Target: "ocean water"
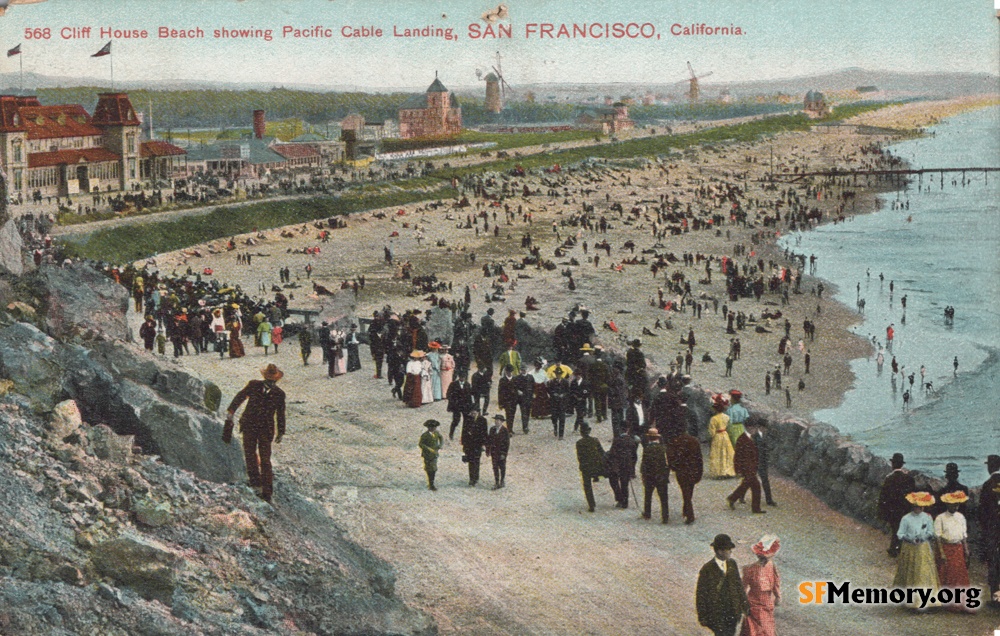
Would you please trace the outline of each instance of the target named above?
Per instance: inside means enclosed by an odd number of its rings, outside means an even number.
[[[1000,173],[968,172],[963,186],[961,173],[925,176],[919,182],[915,176],[904,190],[883,195],[881,210],[839,225],[827,225],[799,235],[785,237],[783,244],[798,253],[818,256],[816,274],[838,286],[837,299],[853,308],[859,296],[866,301],[864,322],[853,331],[885,346],[887,325],[894,324],[895,338],[880,371],[874,356],[851,361],[856,382],[839,407],[814,413],[815,419],[835,426],[844,434],[886,457],[897,451],[904,453],[908,467],[941,477],[946,462],[958,462],[963,484],[980,485],[986,478],[985,455],[1000,453]],[[931,129],[935,135],[892,145],[892,151],[916,168],[1000,166],[1000,108],[992,107],[952,117]],[[906,377],[893,376],[890,365],[893,355],[915,379],[909,404],[904,407],[903,392],[911,387]],[[921,365],[934,388],[928,392],[921,387]],[[954,324],[945,324],[944,308],[955,307]],[[893,209],[893,203],[909,203],[909,209]],[[901,299],[906,296],[905,322]],[[956,374],[952,361],[957,357],[959,365]]]

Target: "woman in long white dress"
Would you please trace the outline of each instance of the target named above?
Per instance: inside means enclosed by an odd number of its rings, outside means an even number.
[[[432,382],[431,378],[432,372],[432,365],[425,355],[421,360],[421,380],[422,404],[432,403],[434,400],[432,388]]]
[[[443,399],[441,376],[441,356],[440,354],[441,344],[435,341],[431,341],[428,346],[430,350],[426,359],[430,362],[431,368],[431,383],[433,400],[437,401]]]

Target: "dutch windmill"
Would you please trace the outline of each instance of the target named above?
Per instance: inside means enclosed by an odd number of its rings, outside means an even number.
[[[707,77],[713,74],[712,70],[700,76],[697,76],[690,62],[687,62],[687,66],[690,77],[677,83],[689,83],[688,97],[690,102],[694,103],[698,101],[700,93],[699,84],[699,80]]]
[[[489,111],[495,113],[499,113],[502,109],[508,98],[508,92],[513,93],[513,90],[504,78],[501,65],[501,57],[498,51],[496,65],[491,66],[492,71],[484,77],[480,69],[475,70],[478,79],[485,80],[486,86],[485,108]]]

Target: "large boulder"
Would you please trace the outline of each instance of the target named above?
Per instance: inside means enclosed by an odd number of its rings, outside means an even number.
[[[18,276],[24,273],[23,244],[15,219],[6,219],[5,212],[1,217],[3,223],[0,227],[0,272],[7,272]]]
[[[91,351],[79,345],[64,345],[26,323],[15,323],[0,330],[0,376],[13,382],[16,391],[28,397],[37,412],[51,412],[65,397],[74,399],[85,422],[108,424],[118,435],[134,435],[136,442],[145,452],[160,455],[166,463],[192,472],[204,479],[219,482],[243,481],[244,469],[242,454],[238,448],[221,443],[222,422],[217,418],[209,415],[204,406],[204,386],[201,381],[179,371],[153,374],[153,384],[173,396],[179,404],[164,398],[158,392],[129,379],[135,368],[125,368],[126,373],[109,371]]]
[[[55,338],[65,341],[111,340],[116,341],[130,340],[131,336],[127,325],[126,314],[129,297],[127,290],[90,266],[82,263],[63,267],[43,267],[29,275],[32,292],[38,296],[44,307],[45,324],[47,332]]]
[[[101,574],[112,579],[119,584],[130,588],[147,600],[157,600],[168,606],[172,603],[173,594],[177,583],[176,570],[183,560],[178,553],[161,543],[132,533],[128,533],[99,544],[94,548],[91,558],[95,569]]]
[[[93,344],[91,357],[115,376],[129,379],[154,390],[165,400],[191,408],[208,410],[205,403],[205,396],[209,383],[195,376],[168,360],[151,355],[132,347],[123,346],[119,343],[101,342]]]
[[[14,389],[30,399],[37,411],[50,411],[61,398],[61,380],[63,373],[61,358],[62,345],[32,325],[18,322],[0,329],[0,377],[6,378],[14,382]]]
[[[159,455],[166,463],[192,472],[202,479],[227,483],[243,481],[245,473],[243,455],[237,446],[224,444],[221,440],[222,424],[219,419],[191,409],[165,401],[152,390],[129,380],[120,379],[101,401],[89,404],[93,421],[106,422],[120,435],[134,435],[137,444],[146,452]]]

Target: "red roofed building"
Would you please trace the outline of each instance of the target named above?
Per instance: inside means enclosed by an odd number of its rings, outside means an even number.
[[[27,200],[36,192],[44,196],[65,196],[82,192],[122,190],[130,188],[142,179],[166,177],[168,170],[176,167],[176,157],[183,156],[184,150],[164,142],[146,142],[153,144],[148,150],[140,145],[140,121],[126,93],[102,93],[92,116],[79,104],[42,106],[36,97],[0,96],[0,164],[8,178],[8,195]]]
[[[187,153],[184,149],[164,141],[153,140],[140,143],[140,171],[142,179],[151,180],[168,180],[185,173],[184,160]]]
[[[310,144],[296,143],[278,143],[270,145],[270,149],[286,159],[287,166],[291,168],[304,167],[319,167],[321,164],[322,157],[318,149]]]

